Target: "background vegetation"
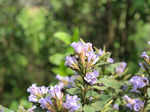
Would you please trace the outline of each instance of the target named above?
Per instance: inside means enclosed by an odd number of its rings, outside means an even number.
[[[71,42],[79,40],[80,37],[87,41],[94,43],[97,47],[105,47],[112,52],[113,58],[117,61],[119,60],[128,62],[128,65],[131,69],[128,70],[134,73],[138,70],[138,64],[139,54],[147,45],[147,41],[150,40],[150,0],[80,0],[0,0],[0,104],[11,108],[12,109],[16,109],[18,105],[18,101],[24,105],[28,105],[26,102],[27,98],[27,94],[26,90],[32,83],[36,83],[45,85],[49,85],[54,78],[56,74],[65,75],[70,75],[74,73],[71,70],[66,68],[64,65],[64,57],[67,55],[72,53],[72,49],[67,47]]]

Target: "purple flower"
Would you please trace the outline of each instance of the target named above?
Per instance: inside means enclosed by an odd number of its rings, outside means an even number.
[[[88,63],[91,63],[89,64],[94,65],[99,59],[98,55],[95,54],[95,52],[89,52],[86,54]]]
[[[118,74],[122,74],[120,73],[124,72],[125,69],[127,65],[125,62],[121,62],[117,68],[116,69],[116,73]]]
[[[39,98],[38,100],[38,97],[31,94],[28,98],[29,101],[32,102],[38,102]]]
[[[99,76],[99,72],[95,70],[93,71],[95,72],[91,72],[87,73],[85,77],[84,78],[88,83],[92,85],[96,83],[97,81],[97,77]]]
[[[56,79],[60,80],[59,81],[59,86],[62,88],[67,85],[68,85],[69,81],[69,77],[65,76],[67,77],[65,77],[58,75],[57,74]]]
[[[61,100],[63,96],[63,93],[61,91],[62,88],[58,85],[54,85],[56,86],[51,86],[50,90],[49,91],[49,92],[53,98]]]
[[[78,41],[80,42],[73,42],[71,45],[74,49],[76,53],[81,54],[81,53],[85,53],[89,51],[93,51],[92,46],[92,44],[90,43],[85,43]]]
[[[122,98],[128,103],[125,105],[129,108],[131,109],[129,110],[135,110],[133,111],[139,112],[144,106],[144,102],[140,101],[142,100],[137,99],[133,99],[129,97],[126,95]]]
[[[4,112],[4,108],[2,106],[0,109],[0,112]]]
[[[36,102],[40,99],[38,98],[44,97],[42,96],[48,93],[48,88],[43,86],[39,87],[36,86],[36,84],[32,84],[32,86],[27,89],[27,93],[28,91],[30,93],[29,100],[31,102]]]
[[[70,57],[72,56],[67,56],[66,58],[65,65],[70,67],[74,69],[78,69],[78,63],[75,57],[74,56]]]
[[[67,76],[65,77],[58,75],[55,77],[59,80],[59,84],[61,87],[62,88],[65,86],[70,87],[74,87],[75,85],[74,81],[77,77],[77,75],[74,75],[70,77]]]
[[[89,98],[89,101],[92,101],[94,99],[91,95]]]
[[[74,96],[70,96],[68,93],[66,96],[66,102],[63,104],[64,108],[69,110],[69,112],[73,112],[79,109],[80,108],[80,104],[77,102],[80,100],[76,95]]]
[[[131,105],[135,103],[135,100],[134,100],[128,96],[126,94],[123,98],[127,103],[131,104]]]
[[[135,92],[139,92],[136,90],[144,87],[148,85],[149,84],[149,80],[145,77],[138,76],[134,76],[128,81],[132,84],[133,88],[131,91]]]
[[[124,91],[126,91],[128,87],[127,85],[124,85],[120,88]]]
[[[149,59],[149,57],[145,51],[141,54],[141,56],[142,58]]]
[[[134,111],[139,112],[141,109],[142,108],[144,107],[144,102],[140,101],[142,100],[136,99],[135,100],[135,104],[133,106]]]
[[[142,63],[139,63],[139,66],[143,69],[145,69]]]
[[[98,54],[98,56],[101,56],[106,52],[101,49],[99,49]]]
[[[129,103],[127,103],[126,106],[127,107],[131,110],[133,109],[133,105]]]
[[[40,105],[43,109],[47,109],[51,108],[52,104],[52,102],[50,96],[46,96],[48,97],[42,98],[39,100]]]
[[[115,110],[119,110],[119,105],[118,104],[114,104],[113,107]]]
[[[70,45],[74,48],[75,52],[80,54],[82,52],[83,48],[83,46],[84,46],[82,42],[76,42],[78,43],[74,42]]]
[[[109,58],[108,57],[107,62],[112,63],[115,61],[111,58]]]

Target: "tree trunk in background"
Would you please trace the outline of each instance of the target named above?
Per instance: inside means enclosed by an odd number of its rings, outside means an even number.
[[[107,17],[106,15],[107,19],[107,33],[108,31],[106,41],[106,47],[108,48],[112,47],[110,48],[113,48],[114,34],[114,28],[115,24],[113,24],[112,13],[112,1],[110,0],[107,1],[106,11],[107,15],[106,13]]]
[[[131,4],[131,0],[126,0],[126,10],[125,23],[125,27],[122,33],[121,44],[123,47],[124,45],[124,49],[123,49],[121,54],[121,58],[128,56],[129,56],[129,47],[131,47],[127,45],[129,45],[128,36],[129,36],[129,32],[130,24],[129,26],[131,18],[130,13]]]

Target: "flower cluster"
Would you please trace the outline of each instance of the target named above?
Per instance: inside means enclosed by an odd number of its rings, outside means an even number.
[[[74,75],[70,77],[66,76],[66,77],[58,75],[57,74],[56,79],[60,80],[59,81],[59,84],[58,84],[61,88],[65,87],[72,88],[70,87],[75,87],[75,83],[74,80],[78,78],[79,75]]]
[[[149,84],[149,80],[145,77],[138,76],[134,76],[128,81],[132,84],[133,88],[131,91],[136,92],[138,92],[138,89],[140,89],[148,85]]]
[[[77,102],[80,100],[76,95],[74,96],[70,96],[68,93],[66,96],[66,102],[63,103],[64,97],[65,97],[62,91],[62,86],[60,85],[51,86],[50,88],[42,86],[43,87],[37,87],[36,84],[33,84],[32,86],[27,89],[27,90],[30,94],[29,99],[29,101],[35,103],[39,103],[42,109],[46,109],[49,112],[56,112],[57,108],[59,112],[61,110],[65,110],[65,109],[69,111],[69,112],[73,112],[78,109],[80,108],[80,104]],[[59,78],[61,77],[62,78],[60,75]],[[67,77],[66,78],[67,80]]]
[[[143,58],[149,60],[149,57],[145,51],[141,54],[142,59]]]
[[[74,62],[76,62],[78,61],[74,61],[78,59],[82,62],[81,63],[83,66],[84,67],[86,66],[88,68],[92,67],[99,59],[99,57],[94,51],[92,47],[92,44],[90,43],[85,43],[80,41],[78,42],[74,42],[70,45],[74,48],[76,54],[77,54],[75,58],[75,56],[69,57],[73,59],[71,60]],[[72,68],[72,66],[75,64],[73,63],[71,63],[67,64],[67,62],[71,59],[66,58],[66,65],[67,65]],[[79,63],[78,62],[78,66],[77,63],[76,64],[78,67],[79,69],[80,67]]]
[[[99,72],[95,70],[95,71],[87,73],[85,77],[84,78],[88,83],[92,85],[95,84],[96,84],[97,80],[98,75],[99,77]]]
[[[48,92],[48,88],[43,86],[41,87],[37,87],[36,84],[32,84],[32,86],[27,89],[27,93],[28,91],[30,93],[29,100],[31,102],[38,102],[39,99],[43,97],[44,97],[44,94],[45,96]]]
[[[127,102],[126,106],[132,110],[137,111],[135,112],[139,112],[144,106],[144,102],[140,101],[142,100],[137,99],[133,99],[129,97],[126,95],[123,97],[126,102]]]
[[[97,50],[97,51],[93,49],[92,44],[90,43],[85,43],[82,41],[78,41],[80,42],[74,42],[70,45],[74,48],[75,54],[74,56],[68,56],[66,57],[66,61],[65,63],[66,65],[74,70],[76,70],[83,73],[83,79],[88,83],[91,85],[96,84],[97,80],[98,75],[99,77],[99,72],[95,69],[94,68],[99,60],[100,60],[101,57],[107,53],[101,49]],[[115,61],[111,58],[107,58],[106,62],[111,63],[112,63]],[[78,60],[80,61],[77,61]]]
[[[79,109],[80,108],[80,104],[76,103],[80,100],[76,95],[74,96],[70,96],[68,93],[66,96],[66,102],[63,104],[66,109],[71,110],[68,112],[74,112],[74,111]]]
[[[117,68],[116,69],[116,73],[119,74],[123,73],[127,65],[125,62],[121,62]]]
[[[140,64],[143,69],[137,73],[137,75],[132,76],[126,72],[127,70],[127,63],[123,62],[115,64],[112,58],[110,58],[110,53],[105,51],[105,50],[94,48],[91,43],[86,43],[82,41],[77,42],[73,42],[70,46],[74,48],[75,53],[69,56],[66,56],[65,65],[75,71],[75,74],[79,75],[67,76],[64,77],[57,74],[56,79],[58,79],[58,84],[48,87],[43,86],[39,87],[35,84],[34,84],[26,90],[30,93],[29,97],[29,101],[36,105],[39,105],[42,110],[49,112],[74,112],[79,111],[86,112],[89,108],[95,112],[103,110],[106,111],[111,105],[112,109],[110,110],[114,111],[114,110],[119,112],[122,107],[125,103],[128,108],[132,111],[139,112],[143,111],[146,112],[147,110],[145,109],[148,104],[150,97],[148,93],[149,85],[149,81],[147,77],[149,73],[150,57],[146,52],[142,53],[141,57],[144,58],[144,63]],[[116,75],[109,76],[114,73],[109,73],[112,69],[106,69],[112,66],[113,70]],[[31,108],[31,112],[34,111],[35,108]],[[102,106],[99,108],[94,108],[97,106]],[[146,63],[146,67],[142,65]],[[114,64],[110,65],[112,62]],[[131,78],[128,80],[129,76]],[[99,104],[99,102],[102,103],[103,104]],[[127,95],[129,92],[129,96]],[[115,77],[118,76],[120,77]],[[135,98],[130,98],[133,97]]]
[[[148,54],[144,51],[141,55],[142,58],[144,59],[146,63],[150,64],[150,56],[148,56]]]

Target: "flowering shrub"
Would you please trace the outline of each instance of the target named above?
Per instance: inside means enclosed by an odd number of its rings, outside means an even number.
[[[139,64],[141,68],[139,70],[135,75],[132,75],[127,72],[127,65],[125,62],[115,63],[111,56],[110,52],[106,52],[105,49],[98,49],[93,47],[91,43],[86,43],[82,40],[78,42],[73,42],[71,45],[74,50],[74,54],[66,57],[65,65],[75,71],[75,75],[69,77],[63,77],[59,75],[55,76],[58,80],[58,84],[48,87],[42,86],[38,86],[35,84],[31,85],[26,91],[30,94],[28,100],[33,103],[33,107],[27,110],[22,107],[19,108],[19,112],[132,112],[130,111],[137,112],[146,112],[150,111],[150,87],[149,83],[150,73],[149,69],[150,67],[150,59],[149,52],[144,51],[141,55],[143,61]],[[147,43],[150,44],[150,42]]]

